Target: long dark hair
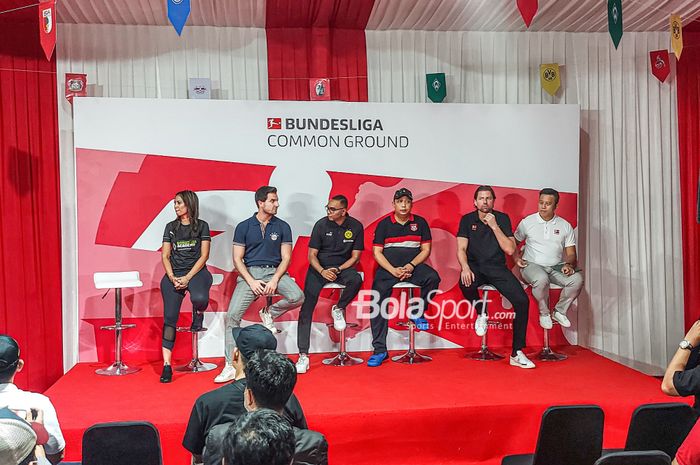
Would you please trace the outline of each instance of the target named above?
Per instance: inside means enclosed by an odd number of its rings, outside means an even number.
[[[184,190],[176,193],[175,197],[180,196],[188,211],[191,226],[192,226],[191,230],[193,234],[197,234],[199,227],[199,201],[196,193],[190,190]],[[175,230],[179,229],[181,223],[177,217],[176,220]]]

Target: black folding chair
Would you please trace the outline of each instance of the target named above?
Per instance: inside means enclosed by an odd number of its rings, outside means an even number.
[[[158,431],[152,423],[138,421],[140,422],[124,422],[102,423],[94,425],[85,431],[82,442],[82,465],[163,465],[160,441]]]
[[[671,458],[665,453],[661,451],[625,451],[623,452],[614,452],[604,456],[595,462],[595,465],[671,465]]]
[[[582,405],[580,406],[557,406],[549,407],[543,414],[536,446],[534,454],[526,454],[505,456],[502,461],[502,465],[594,465],[595,461],[601,456],[603,435],[604,413],[600,407],[592,405]]]
[[[696,422],[697,414],[689,405],[682,403],[663,403],[659,404],[643,404],[636,408],[632,415],[624,451],[662,451],[670,457],[674,457],[678,449]]]

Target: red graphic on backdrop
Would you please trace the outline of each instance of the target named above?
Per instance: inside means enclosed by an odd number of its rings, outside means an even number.
[[[281,118],[267,118],[267,129],[275,130],[276,129],[281,129]]]

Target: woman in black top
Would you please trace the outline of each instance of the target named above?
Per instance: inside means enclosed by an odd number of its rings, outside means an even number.
[[[212,283],[212,276],[206,267],[211,241],[209,226],[205,221],[199,219],[199,207],[197,195],[193,191],[186,190],[177,193],[174,200],[174,207],[177,218],[166,225],[163,237],[162,252],[162,261],[165,272],[160,284],[164,305],[164,322],[162,340],[162,349],[164,365],[160,381],[166,383],[172,380],[171,356],[176,334],[176,327],[181,305],[187,291],[189,292],[194,311],[193,315],[192,330],[200,330],[202,326],[203,314],[209,303],[209,293]]]

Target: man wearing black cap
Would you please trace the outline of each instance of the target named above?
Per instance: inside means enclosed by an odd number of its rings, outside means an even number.
[[[24,362],[20,357],[20,350],[17,342],[12,337],[5,335],[0,335],[0,408],[6,407],[24,417],[31,417],[33,412],[42,411],[44,427],[48,434],[48,440],[44,446],[47,459],[54,464],[59,463],[64,455],[65,442],[59,424],[55,408],[47,397],[41,394],[21,390],[14,383],[15,375],[24,368]]]
[[[262,349],[275,350],[277,346],[277,341],[273,334],[261,324],[255,324],[244,328],[236,327],[232,329],[232,334],[236,344],[232,356],[232,363],[236,373],[234,380],[226,385],[202,395],[196,400],[191,413],[183,440],[183,446],[192,453],[195,463],[201,463],[201,457],[207,436],[212,427],[224,423],[235,422],[239,416],[245,413],[244,400],[244,392],[246,388],[246,382],[244,370],[247,362],[256,351]],[[301,406],[297,398],[292,394],[283,413],[292,425],[304,429],[308,428]]]
[[[429,226],[425,219],[411,213],[413,197],[411,191],[403,187],[395,192],[393,200],[394,212],[380,221],[376,227],[373,248],[374,257],[379,266],[375,274],[372,289],[379,294],[379,304],[391,296],[393,286],[399,282],[404,281],[420,286],[423,305],[419,314],[409,315],[418,329],[427,330],[429,325],[423,316],[428,297],[433,297],[441,280],[437,272],[425,263],[430,255],[432,238]],[[378,367],[388,356],[386,342],[388,331],[388,319],[380,312],[374,312],[371,322],[374,353],[368,360],[368,367]]]

